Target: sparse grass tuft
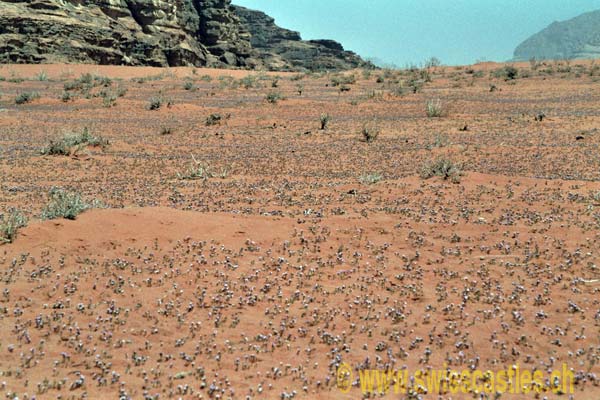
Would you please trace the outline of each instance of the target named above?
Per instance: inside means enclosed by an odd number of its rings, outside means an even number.
[[[283,99],[283,96],[278,92],[271,92],[267,94],[266,98],[267,102],[271,103],[272,104],[276,104],[278,101]]]
[[[19,94],[18,94],[15,99],[15,104],[19,105],[28,103],[40,98],[40,94],[37,92],[24,92]]]
[[[503,67],[492,71],[492,75],[496,78],[500,78],[505,80],[507,81],[516,79],[519,75],[519,70],[515,67],[511,65],[507,65]]]
[[[365,123],[362,128],[361,131],[362,139],[364,142],[371,143],[375,141],[379,135],[380,133],[380,129],[376,124],[372,123]]]
[[[383,178],[383,176],[379,173],[365,173],[359,177],[359,182],[363,184],[369,185],[374,184],[380,182]]]
[[[163,103],[163,101],[162,97],[152,97],[149,102],[146,108],[149,110],[157,110],[161,108]]]
[[[184,87],[185,90],[190,91],[196,91],[197,89],[193,81],[189,80],[185,82],[183,87]]]
[[[42,70],[35,76],[35,79],[39,81],[48,81],[48,76],[46,72]]]
[[[160,109],[165,103],[168,108],[170,108],[174,103],[172,99],[166,99],[161,95],[158,96],[152,97],[146,107],[146,109],[151,110],[156,110]]]
[[[327,126],[331,119],[330,115],[326,113],[322,113],[320,116],[320,128],[321,130],[325,130],[327,127]]]
[[[349,74],[351,75],[335,75],[331,78],[331,82],[332,86],[336,87],[340,86],[344,87],[346,85],[351,85],[356,83],[356,78],[354,74]]]
[[[107,90],[103,90],[99,93],[102,98],[103,103],[103,107],[108,108],[110,108],[116,106],[116,103],[118,96],[117,94],[111,91]]]
[[[189,166],[187,170],[183,173],[178,173],[177,177],[182,180],[205,180],[216,177],[224,179],[229,175],[229,170],[224,169],[219,173],[215,173],[208,165],[198,161],[192,156],[193,164]]]
[[[67,91],[63,91],[63,92],[60,98],[64,103],[71,101],[75,99],[75,97],[71,92]]]
[[[445,180],[450,179],[455,183],[460,182],[460,178],[462,173],[461,167],[455,164],[451,161],[444,158],[440,158],[432,162],[427,163],[421,168],[420,175],[422,179],[427,179],[431,178],[435,176],[441,177]]]
[[[81,213],[89,209],[97,206],[97,202],[89,203],[83,200],[79,194],[65,191],[65,190],[58,188],[52,188],[49,193],[49,202],[43,210],[41,216],[42,220],[49,220],[63,218],[73,220]]]
[[[430,118],[438,118],[444,116],[446,113],[445,109],[442,102],[438,99],[433,99],[435,100],[428,100],[426,104],[426,115]]]
[[[166,135],[170,135],[174,132],[174,128],[173,128],[170,126],[162,126],[161,129],[160,134],[164,136]]]
[[[19,228],[25,227],[27,224],[27,220],[25,216],[19,211],[15,209],[11,209],[5,214],[0,214],[0,244],[5,243],[12,243],[16,237],[17,232]]]
[[[86,126],[80,134],[70,134],[64,135],[59,141],[50,141],[49,145],[42,150],[42,154],[47,155],[70,155],[73,147],[91,146],[94,147],[105,147],[110,144],[108,140],[100,136],[96,136],[92,135]]]
[[[220,114],[210,114],[206,119],[205,123],[207,127],[208,126],[218,125],[221,123],[222,117]]]

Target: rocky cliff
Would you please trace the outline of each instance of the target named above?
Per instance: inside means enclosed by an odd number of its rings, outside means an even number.
[[[527,39],[517,47],[514,53],[514,59],[517,61],[524,61],[534,58],[538,60],[551,59],[600,58],[600,11],[593,11],[579,16],[567,21],[553,23],[540,32]]]
[[[72,62],[127,65],[180,66],[184,65],[278,69],[285,70],[332,68],[343,69],[360,65],[363,61],[352,53],[344,51],[338,43],[301,41],[299,34],[276,27],[272,19],[262,13],[233,6],[227,0],[0,0],[0,62],[21,63]]]
[[[250,42],[260,63],[269,69],[278,70],[294,70],[303,69],[312,70],[335,69],[348,69],[368,65],[358,56],[354,52],[346,51],[340,43],[330,40],[320,40],[304,41],[298,32],[282,28],[276,25],[274,19],[262,12],[238,6],[233,6],[233,10],[244,26],[250,33]]]

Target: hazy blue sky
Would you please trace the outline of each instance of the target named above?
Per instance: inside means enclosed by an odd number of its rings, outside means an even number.
[[[584,12],[600,9],[600,0],[233,0],[233,3],[267,12],[281,26],[301,32],[304,39],[330,38],[340,41],[346,48],[354,51],[365,57],[374,57],[402,66],[412,63],[419,63],[432,56],[436,56],[445,64],[451,65],[472,63],[478,60],[491,60],[504,61],[512,58],[513,49],[522,41],[554,21],[572,18]]]

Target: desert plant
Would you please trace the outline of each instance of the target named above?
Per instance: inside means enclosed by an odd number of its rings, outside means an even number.
[[[118,97],[124,97],[127,92],[127,88],[123,86],[118,86],[116,90],[116,93]]]
[[[103,101],[103,107],[109,108],[115,106],[116,106],[116,101],[118,97],[116,93],[114,93],[111,91],[104,90],[100,92],[100,96],[102,97]]]
[[[362,128],[361,131],[362,138],[364,142],[370,143],[376,140],[379,135],[380,131],[379,127],[376,124],[372,123],[365,123]]]
[[[380,182],[383,178],[383,176],[379,173],[364,173],[366,174],[362,174],[359,178],[360,183],[368,185],[373,184]]]
[[[50,143],[40,152],[44,155],[70,155],[70,148],[64,140],[55,141],[51,140]]]
[[[278,101],[283,99],[283,96],[278,92],[271,92],[267,94],[266,97],[267,102],[271,103],[272,104],[276,104]]]
[[[165,103],[168,108],[169,108],[175,103],[170,99],[166,99],[162,96],[155,96],[150,99],[148,104],[146,108],[149,110],[157,110],[161,108]]]
[[[19,228],[25,227],[27,224],[27,220],[25,216],[19,211],[15,209],[11,209],[6,213],[0,215],[0,243],[12,243],[16,237],[17,232]]]
[[[146,108],[149,110],[156,110],[160,109],[163,103],[163,101],[162,97],[152,97],[149,101],[149,102]]]
[[[425,163],[421,169],[420,174],[421,178],[426,179],[431,178],[435,176],[441,177],[445,180],[450,179],[454,182],[459,182],[462,174],[461,168],[450,160],[443,158],[439,158],[432,162]]]
[[[327,127],[327,126],[331,119],[330,115],[326,113],[322,113],[320,116],[320,128],[321,130],[325,130]]]
[[[450,143],[449,138],[447,134],[437,133],[434,136],[434,140],[430,147],[433,148],[441,148],[446,146]]]
[[[46,72],[45,71],[41,71],[36,75],[35,79],[39,81],[46,81],[48,80],[48,76]]]
[[[69,192],[59,188],[52,188],[48,194],[49,202],[43,210],[41,216],[42,220],[50,220],[59,218],[63,218],[73,220],[81,213],[96,206],[92,203],[92,204],[85,202],[80,195],[76,193]]]
[[[185,82],[183,88],[188,91],[193,91],[197,90],[197,88],[193,82],[189,80]]]
[[[426,103],[426,115],[430,118],[438,117],[442,117],[445,113],[445,110],[442,102],[438,99],[433,99],[435,100],[428,100]]]
[[[40,98],[40,96],[38,92],[25,92],[18,94],[15,99],[15,104],[19,105],[28,103],[32,101]]]
[[[239,81],[239,85],[246,89],[249,89],[262,86],[259,83],[256,75],[248,75],[245,77],[240,79]]]
[[[511,65],[507,65],[499,69],[493,71],[492,74],[494,77],[499,78],[505,79],[506,81],[511,80],[513,80],[517,78],[519,74],[519,72],[517,68]]]
[[[67,134],[57,141],[51,140],[48,146],[47,146],[42,150],[42,154],[47,155],[67,155],[71,154],[71,149],[76,146],[106,147],[110,144],[109,141],[101,136],[96,136],[91,134],[89,129],[86,126],[81,133],[75,134]]]
[[[206,180],[210,178],[219,177],[223,179],[228,176],[228,172],[225,168],[219,173],[214,173],[208,165],[198,161],[197,161],[193,155],[192,158],[193,162],[184,173],[178,173],[177,177],[182,180]]]
[[[161,129],[160,134],[163,135],[163,136],[172,134],[174,131],[174,129],[170,126],[162,126]]]
[[[335,75],[331,78],[331,82],[332,86],[336,87],[338,86],[351,85],[356,83],[356,78],[354,74],[349,74],[351,75]]]
[[[402,84],[398,84],[391,87],[390,92],[393,96],[397,97],[401,97],[405,96],[407,92],[407,88],[405,88]]]
[[[210,114],[206,119],[205,123],[207,126],[211,126],[220,124],[222,119],[222,116],[219,114]]]
[[[438,67],[441,65],[441,61],[436,57],[432,57],[426,61],[424,66],[426,67],[424,68],[433,68]]]
[[[74,100],[75,97],[71,92],[65,91],[64,90],[60,98],[63,102],[68,102]]]

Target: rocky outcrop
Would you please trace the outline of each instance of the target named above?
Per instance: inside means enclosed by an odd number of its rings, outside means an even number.
[[[332,40],[317,40],[303,41],[299,33],[277,26],[274,19],[262,12],[238,6],[233,6],[234,11],[241,21],[243,26],[251,33],[250,40],[252,46],[257,52],[256,56],[262,65],[271,70],[299,70],[350,69],[370,65],[353,52],[345,51],[341,44]]]
[[[514,61],[524,61],[532,59],[540,60],[553,59],[565,59],[600,58],[600,11],[593,11],[563,22],[555,22],[540,32],[532,36],[519,45],[514,52]]]
[[[229,0],[87,0],[0,0],[0,62],[76,62],[112,64],[166,66],[183,65],[216,65],[245,66],[251,51],[248,35],[241,31],[238,19],[229,7]]]
[[[265,25],[267,40],[274,44],[272,51],[266,46],[252,44],[262,42],[261,33],[245,18],[253,12],[240,12],[240,8],[231,6],[230,0],[0,0],[0,62],[19,63],[73,62],[128,65],[175,66],[183,65],[281,69],[301,69],[305,63],[298,58],[319,54],[321,58],[317,65],[343,67],[363,61],[351,53],[345,52],[336,44],[302,42],[298,33],[276,42],[272,34],[274,23]],[[343,59],[337,63],[333,60],[337,55]]]

